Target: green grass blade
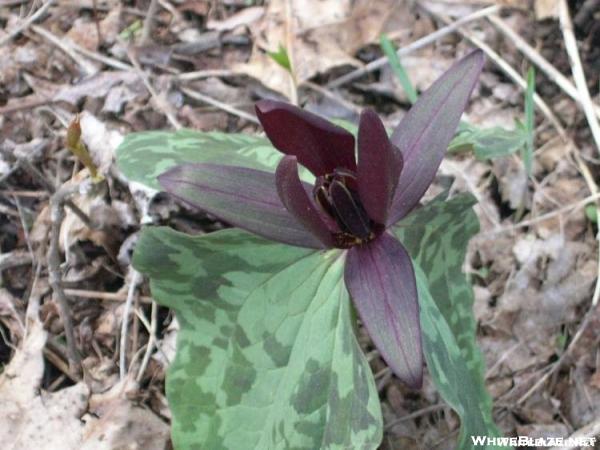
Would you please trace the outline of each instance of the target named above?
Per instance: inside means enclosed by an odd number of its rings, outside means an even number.
[[[402,87],[406,93],[410,102],[414,104],[417,99],[417,93],[409,78],[407,73],[402,64],[394,46],[390,39],[383,33],[380,38],[380,45],[382,50],[388,59],[390,66],[397,77]]]
[[[527,76],[527,85],[525,97],[525,120],[526,142],[523,148],[522,157],[528,175],[531,175],[532,171],[532,166],[534,146],[535,129],[534,106],[534,102],[533,97],[535,93],[535,71],[533,67],[529,68]]]

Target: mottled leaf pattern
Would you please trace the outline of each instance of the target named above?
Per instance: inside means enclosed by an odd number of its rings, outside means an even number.
[[[474,446],[471,436],[497,436],[496,431],[490,427],[485,416],[486,412],[481,407],[481,400],[477,390],[468,388],[478,383],[476,375],[471,369],[462,355],[453,333],[432,297],[428,288],[429,280],[418,266],[414,266],[420,305],[420,318],[423,331],[423,344],[425,357],[429,371],[440,393],[448,404],[457,412],[461,419],[461,430],[456,448],[460,450],[481,449],[485,448],[490,450],[496,447],[489,446]]]
[[[405,246],[413,259],[426,275],[431,296],[452,332],[455,340],[467,366],[471,373],[473,381],[471,385],[463,384],[462,389],[469,385],[478,404],[488,428],[495,435],[497,431],[491,416],[492,400],[485,388],[484,377],[484,362],[476,341],[476,324],[473,313],[473,294],[472,289],[462,271],[468,241],[479,230],[479,223],[471,207],[477,202],[471,195],[463,194],[445,202],[445,195],[441,195],[425,206],[416,210],[398,224],[393,231]],[[447,400],[443,384],[437,387]],[[429,370],[435,376],[434,369],[430,365]]]
[[[150,277],[152,294],[160,303],[173,309],[181,323],[177,355],[168,372],[167,393],[173,416],[173,438],[176,449],[306,449],[376,449],[381,439],[382,425],[378,396],[369,367],[353,334],[348,296],[342,281],[344,257],[338,250],[322,252],[277,244],[234,229],[193,238],[166,228],[146,228],[143,232],[135,252],[134,266]]]
[[[128,134],[117,150],[117,162],[120,169],[130,181],[135,181],[152,188],[160,190],[156,177],[173,166],[184,163],[211,163],[245,167],[263,170],[274,171],[283,155],[273,148],[270,142],[264,137],[242,134],[229,134],[217,132],[203,132],[187,129],[176,131],[151,131]]]

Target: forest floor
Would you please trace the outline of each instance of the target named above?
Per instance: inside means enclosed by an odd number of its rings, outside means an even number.
[[[316,113],[355,122],[362,107],[374,107],[390,128],[397,124],[410,105],[406,93],[383,58],[378,39],[383,31],[404,51],[401,60],[418,91],[424,90],[457,58],[479,46],[489,55],[466,116],[474,126],[514,129],[516,119],[523,121],[523,78],[529,67],[535,65],[537,93],[535,147],[532,176],[528,176],[518,152],[487,160],[466,152],[451,154],[441,166],[440,177],[454,177],[453,191],[475,194],[482,231],[471,241],[465,268],[474,287],[478,340],[487,364],[486,382],[494,400],[494,416],[504,434],[543,437],[600,434],[600,325],[597,224],[600,129],[600,1],[569,0],[572,29],[562,16],[559,0],[487,0],[405,1],[273,0],[269,2],[238,0],[117,0],[50,1],[0,0],[0,363],[12,369],[0,374],[0,406],[7,414],[0,424],[3,442],[18,428],[28,448],[84,449],[82,441],[103,437],[101,448],[123,448],[135,440],[141,449],[168,449],[170,413],[164,392],[165,371],[174,354],[177,323],[166,308],[153,309],[148,283],[133,276],[131,257],[142,219],[193,233],[212,231],[223,226],[157,192],[140,199],[115,166],[115,149],[127,133],[146,130],[187,128],[230,132],[259,133],[252,106],[257,99],[298,97],[299,104]],[[458,419],[442,401],[427,377],[423,390],[411,391],[390,375],[381,359],[372,360],[386,421],[383,449],[453,449],[459,425]],[[65,145],[67,126],[80,113],[83,138],[109,187],[99,195],[75,194],[71,201],[94,222],[90,228],[68,207],[61,222],[52,200],[88,175]],[[298,84],[297,92],[266,50],[276,51],[281,43],[288,49]],[[64,329],[72,329],[83,367],[83,383],[70,370]],[[59,270],[72,324],[66,324],[52,276]],[[580,55],[584,78],[573,79],[574,51]],[[29,405],[27,414],[8,414],[17,402]],[[156,329],[157,344],[146,353],[150,329]]]

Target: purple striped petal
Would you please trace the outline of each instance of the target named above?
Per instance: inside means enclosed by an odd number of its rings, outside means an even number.
[[[287,103],[269,100],[263,100],[256,103],[255,107],[258,118],[272,144],[280,151],[286,154],[296,156],[299,162],[317,176],[332,173],[335,168],[342,167],[354,171],[356,167],[354,152],[354,136],[344,129],[316,115],[303,110]]]
[[[389,225],[393,224],[411,211],[417,204],[433,180],[457,127],[468,100],[481,72],[484,61],[484,55],[480,50],[476,50],[457,62],[436,81],[427,91],[422,94],[394,131],[390,140],[401,150],[404,160],[404,167],[401,174],[388,220]]]
[[[290,214],[281,201],[277,193],[275,175],[271,173],[247,168],[209,164],[183,164],[174,167],[158,177],[159,182],[166,191],[184,202],[207,212],[230,224],[271,240],[307,248],[323,248],[323,244]]]
[[[320,213],[311,197],[307,193],[312,191],[310,186],[302,183],[299,177],[297,159],[295,156],[287,156],[282,159],[277,168],[275,176],[278,194],[283,204],[294,217],[317,237],[326,246],[331,248],[334,244],[332,233],[336,231],[332,222],[329,227],[324,213]]]
[[[370,218],[381,224],[385,224],[403,165],[402,154],[390,141],[384,126],[377,114],[373,110],[367,109],[362,112],[358,132],[358,162],[357,175],[358,189],[361,201]]]
[[[407,252],[400,242],[389,234],[385,233],[376,239],[365,245],[352,247],[348,252],[345,269],[345,283],[363,324],[381,355],[396,376],[412,388],[418,388],[422,385],[423,362],[419,313],[415,275],[411,260]]]

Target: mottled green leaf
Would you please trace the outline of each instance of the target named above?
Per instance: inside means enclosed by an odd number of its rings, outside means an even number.
[[[217,132],[203,132],[187,129],[176,131],[151,131],[128,134],[117,150],[117,163],[120,169],[130,181],[135,181],[155,189],[160,189],[156,177],[173,166],[184,163],[210,163],[240,166],[263,170],[274,171],[277,164],[283,155],[273,148],[268,140],[261,136],[241,134],[229,134]]]
[[[158,302],[173,309],[180,323],[177,355],[168,372],[167,394],[173,415],[172,433],[176,449],[306,449],[376,449],[381,439],[382,425],[378,396],[369,367],[353,333],[348,295],[342,280],[344,257],[338,250],[322,252],[277,244],[234,229],[193,238],[166,228],[148,228],[143,231],[134,256],[134,266],[150,277],[152,294]]]
[[[424,354],[428,368],[438,390],[447,403],[457,412],[461,419],[461,430],[456,448],[461,450],[478,449],[491,449],[496,448],[491,446],[477,446],[473,444],[472,436],[487,436],[492,437],[497,435],[497,431],[490,426],[485,416],[486,412],[481,407],[481,400],[478,390],[470,388],[478,383],[477,377],[468,365],[460,349],[453,333],[430,293],[428,287],[429,281],[421,269],[415,265],[415,272],[419,297]]]
[[[283,155],[275,149],[265,137],[256,135],[214,132],[204,132],[188,129],[175,131],[147,131],[128,134],[116,151],[117,165],[129,180],[137,182],[154,189],[161,190],[156,177],[175,165],[186,163],[211,163],[245,167],[273,172]],[[332,121],[356,135],[357,125],[340,119]],[[301,167],[300,176],[305,181],[310,182],[315,178],[305,169]],[[460,133],[451,144],[451,148],[457,148],[465,143]],[[491,143],[503,148],[505,142],[495,143],[496,139]],[[482,141],[482,145],[487,148],[489,141]],[[512,134],[507,139],[512,139],[516,135]]]
[[[514,130],[508,130],[500,127],[484,128],[478,128],[467,124],[463,124],[459,132],[452,141],[449,147],[449,152],[472,151],[478,159],[483,160],[492,159],[507,156],[523,148],[526,142],[527,137],[525,133],[518,128]]]
[[[492,401],[485,388],[484,377],[484,362],[476,342],[476,323],[473,313],[473,291],[462,271],[468,240],[479,230],[479,224],[476,216],[472,209],[475,199],[469,195],[460,195],[446,202],[445,195],[441,195],[427,205],[413,212],[396,226],[395,233],[408,250],[411,256],[426,275],[430,293],[451,331],[473,380],[471,384],[462,384],[461,389],[469,392],[470,396],[476,400],[489,432],[496,436],[497,430],[491,417]],[[434,378],[440,378],[441,374],[433,373],[437,368],[428,366]],[[438,385],[441,394],[448,401],[447,394],[442,386]],[[468,421],[462,426],[467,433]]]

